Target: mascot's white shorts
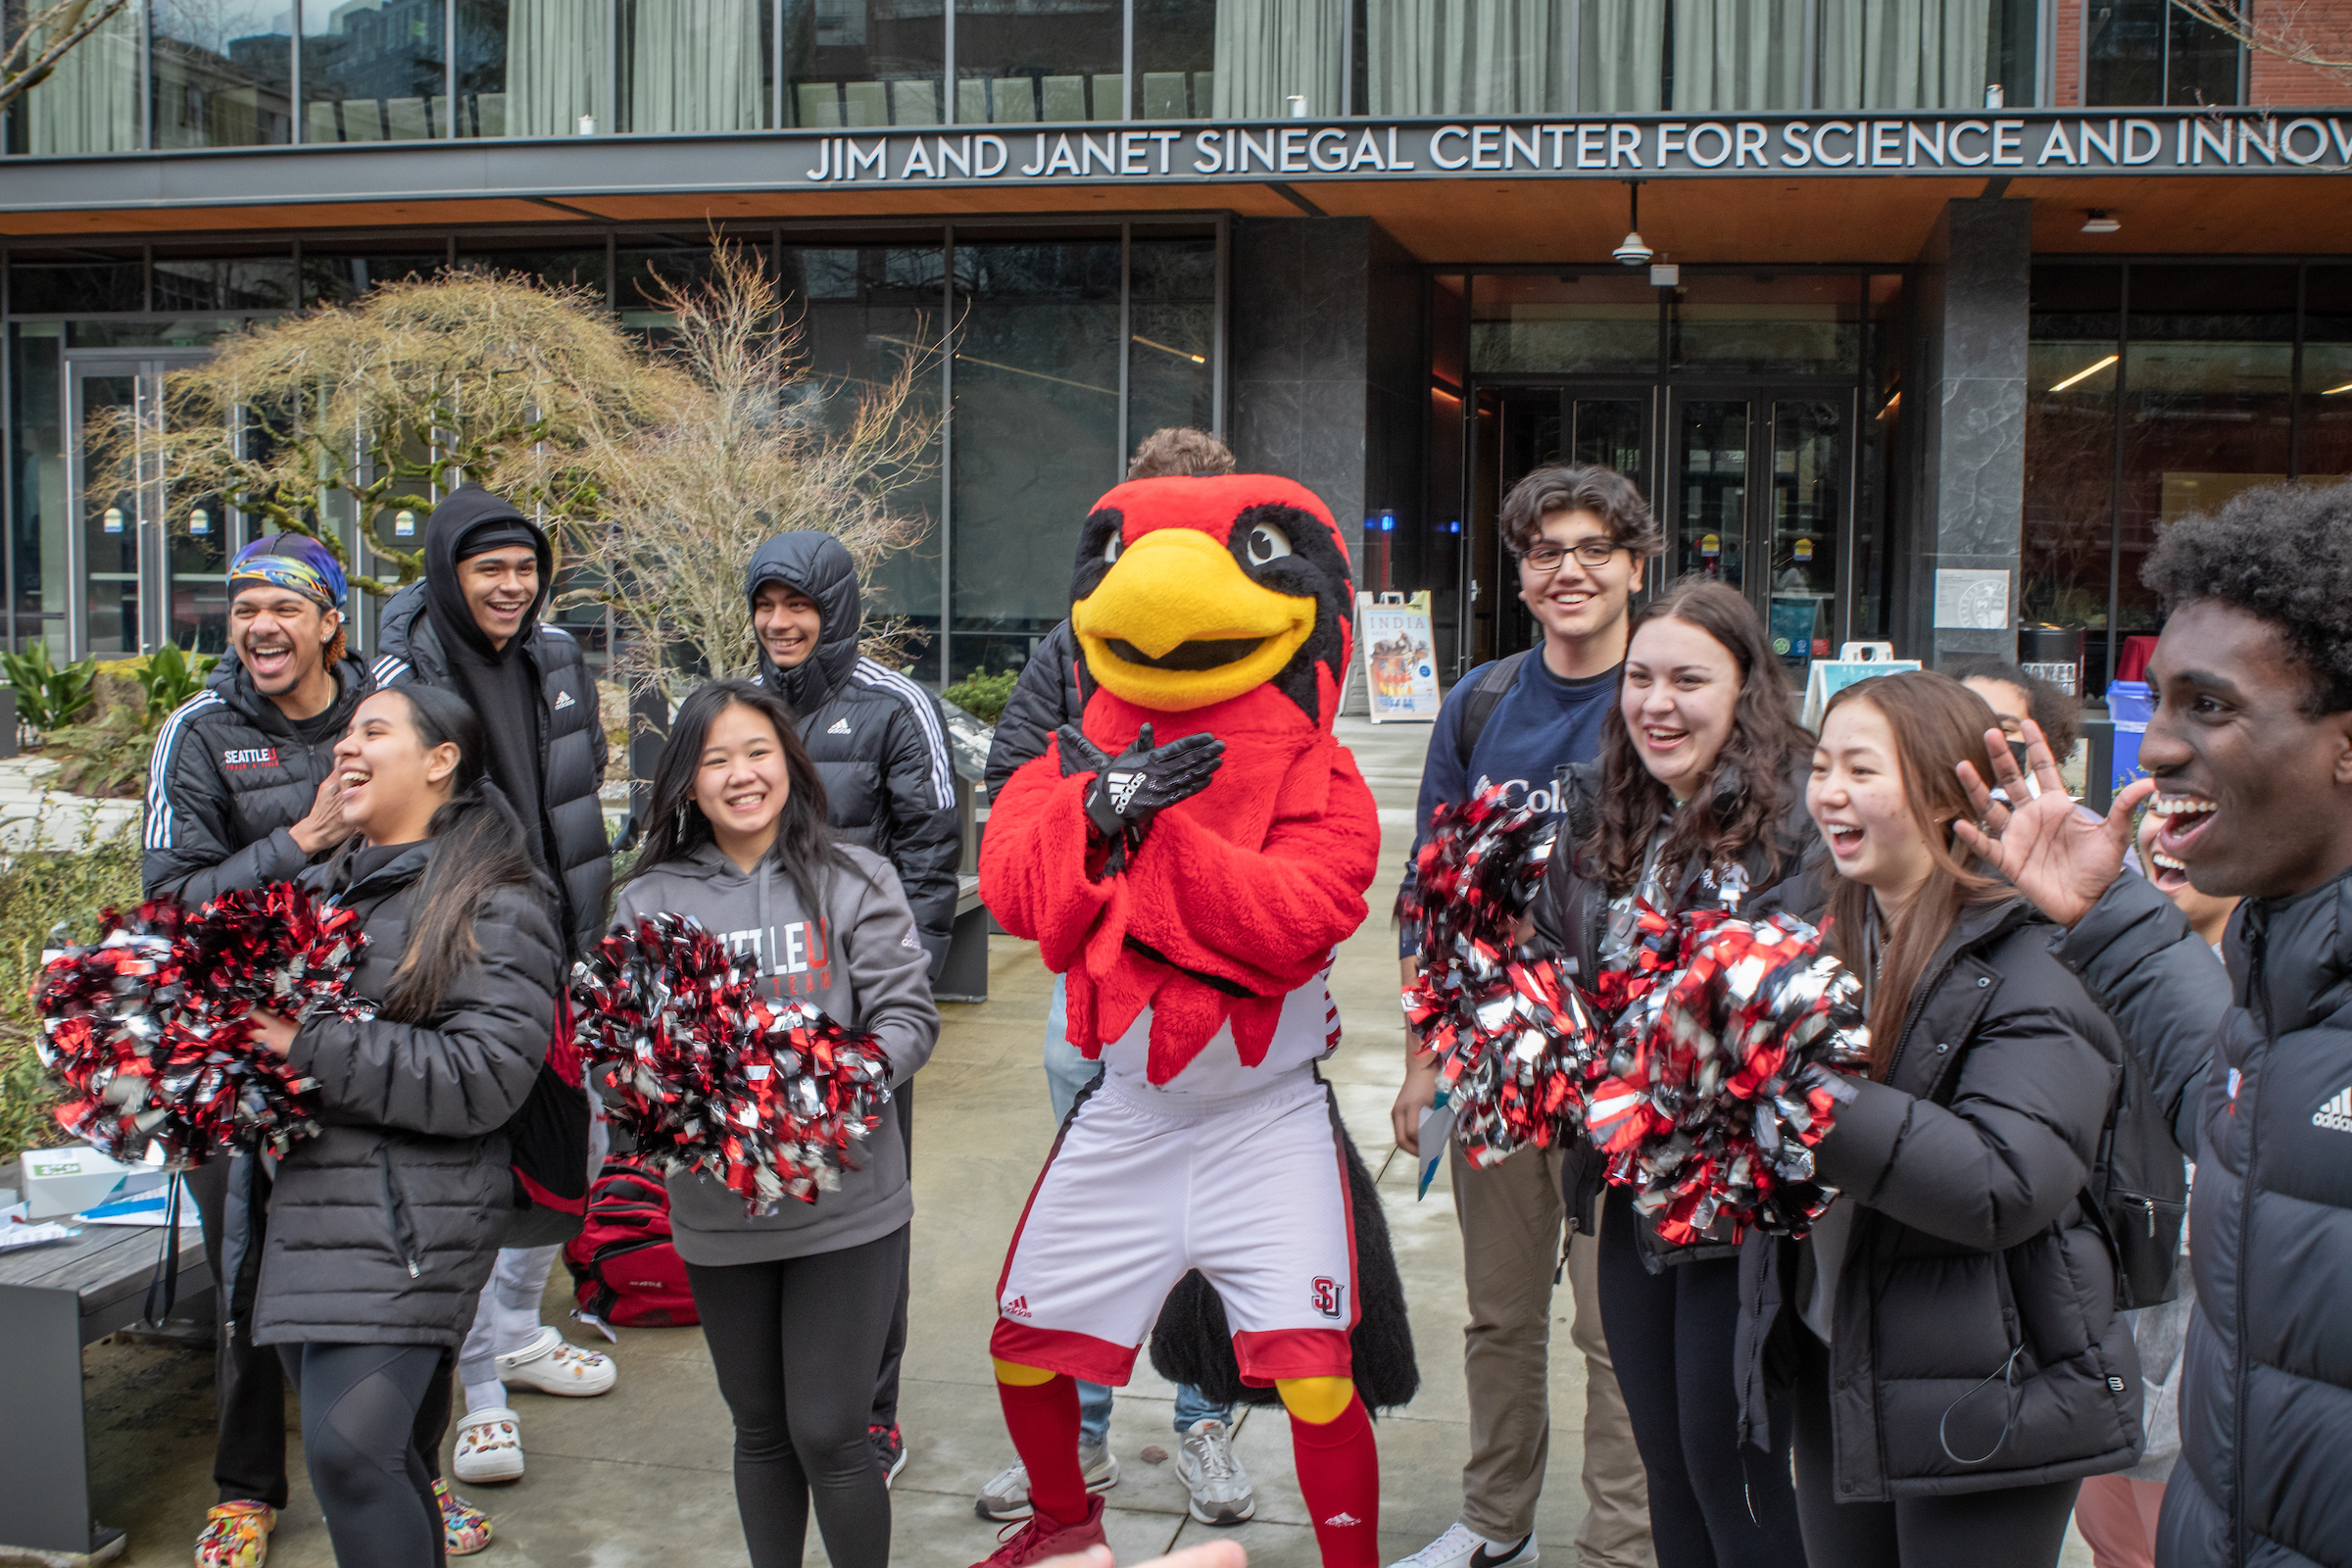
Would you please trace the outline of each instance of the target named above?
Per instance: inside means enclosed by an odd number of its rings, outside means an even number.
[[[1002,1360],[1123,1387],[1170,1291],[1189,1269],[1199,1269],[1223,1300],[1243,1380],[1262,1387],[1281,1379],[1348,1376],[1357,1302],[1351,1210],[1343,1150],[1324,1087],[1303,1067],[1281,1074],[1256,1095],[1217,1100],[1159,1097],[1136,1079],[1108,1075],[1079,1103],[1041,1174],[1010,1247],[999,1288],[999,1312],[990,1352]]]

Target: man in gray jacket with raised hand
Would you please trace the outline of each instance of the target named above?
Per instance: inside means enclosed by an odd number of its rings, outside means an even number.
[[[2180,1396],[2181,1456],[2166,1490],[2156,1558],[2166,1568],[2352,1564],[2352,484],[2241,492],[2216,514],[2179,518],[2164,529],[2141,573],[2170,612],[2148,673],[2159,700],[2139,754],[2149,777],[2123,790],[2103,822],[2073,806],[2038,729],[2029,726],[2029,757],[2042,793],[2012,810],[1962,767],[1985,829],[1960,822],[1958,834],[2069,931],[2056,951],[2113,1016],[2182,1150],[2198,1162],[2189,1223],[2196,1295]],[[2217,984],[2209,950],[2177,906],[2145,878],[2119,874],[2143,802],[2164,820],[2154,848],[2181,864],[2200,893],[2245,898],[2224,940],[2229,986]],[[1998,782],[2011,802],[2026,798],[2026,783],[1996,732],[1989,739]]]

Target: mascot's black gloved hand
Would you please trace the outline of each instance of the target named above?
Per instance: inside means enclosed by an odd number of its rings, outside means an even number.
[[[1092,769],[1097,777],[1085,800],[1091,821],[1107,838],[1138,846],[1155,813],[1203,790],[1221,765],[1224,742],[1203,731],[1161,746],[1155,746],[1152,724],[1145,723],[1133,744],[1115,760],[1107,757],[1071,724],[1057,730],[1063,777]]]

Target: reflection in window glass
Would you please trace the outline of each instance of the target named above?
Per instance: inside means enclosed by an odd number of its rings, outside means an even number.
[[[622,245],[616,251],[615,302],[623,325],[638,330],[664,330],[672,323],[672,316],[661,309],[662,286],[687,289],[704,280],[711,270],[711,246],[708,236],[631,236],[634,243]]]
[[[1677,402],[1675,457],[1669,479],[1675,511],[1674,575],[1700,575],[1737,588],[1744,585],[1751,406],[1744,400],[1693,400]]]
[[[19,250],[10,270],[10,302],[12,311],[23,314],[141,311],[145,308],[142,267],[136,256],[108,258],[83,252],[48,258]]]
[[[1376,116],[1517,115],[1565,111],[1568,101],[1568,68],[1562,0],[1522,0],[1498,5],[1487,0],[1365,0],[1365,79],[1369,113]]]
[[[1130,316],[1129,426],[1131,447],[1153,430],[1174,425],[1207,429],[1213,424],[1211,361],[1215,275],[1214,239],[1152,240],[1138,238],[1130,246]]]
[[[1061,122],[1122,119],[1123,20],[1120,0],[956,0],[957,84],[955,117],[958,123]]]
[[[2240,103],[2239,78],[2240,50],[2236,41],[2176,7],[2167,12],[2166,103],[2174,106],[2230,105]]]
[[[955,420],[952,681],[983,666],[997,670],[1022,665],[1040,639],[1067,614],[1070,569],[1080,526],[1094,501],[1122,475],[1125,455],[1118,449],[1119,244],[1107,242],[960,244],[956,253],[958,327],[954,368]]]
[[[1858,370],[1861,335],[1858,276],[1813,274],[1735,276],[1685,273],[1685,285],[1670,291],[1669,321],[1670,366],[1675,369],[1738,370],[1757,373],[1852,374]]]
[[[1766,527],[1769,550],[1769,632],[1775,652],[1786,668],[1801,671],[1812,657],[1828,657],[1836,630],[1837,557],[1844,488],[1844,397],[1776,399],[1772,406]]]
[[[943,120],[944,0],[783,0],[783,41],[787,87],[786,115],[789,124],[812,128],[937,124]]]
[[[155,256],[153,267],[153,312],[270,311],[293,309],[296,305],[295,267],[289,254],[246,258]]]
[[[2169,105],[2232,104],[2239,102],[2239,46],[2225,34],[2163,0],[2092,0],[2085,10],[2084,102],[2088,105]]]
[[[141,135],[139,99],[141,8],[129,5],[65,55],[47,80],[27,91],[11,110],[10,151],[40,155],[138,151]],[[21,7],[8,7],[9,22],[15,25]]]
[[[1223,0],[1215,7],[1214,41],[1213,117],[1223,119],[1268,119],[1286,116],[1289,96],[1303,96],[1310,117],[1338,115],[1345,99],[1343,72],[1348,57],[1350,0]]]
[[[1134,118],[1156,121],[1205,119],[1213,110],[1217,0],[1133,0],[1136,76]]]
[[[1658,292],[1640,275],[1615,268],[1607,272],[1542,274],[1491,274],[1474,277],[1470,347],[1472,371],[1525,371],[1568,374],[1655,372],[1658,360]]]
[[[2293,268],[2139,267],[2131,269],[2129,345],[2124,357],[2125,392],[2120,584],[2116,630],[2154,630],[2158,623],[2155,597],[2139,583],[2140,566],[2159,527],[2177,516],[2215,510],[2242,489],[2288,478],[2295,274]]]
[[[449,106],[446,96],[445,6],[442,0],[302,0],[303,142],[318,143],[430,139],[450,135]]]
[[[410,278],[427,278],[445,270],[447,263],[447,251],[383,254],[372,253],[345,254],[323,253],[305,246],[302,262],[302,288],[304,303],[338,303],[350,300],[385,283]]]
[[[767,30],[770,8],[763,0],[623,0],[620,8],[622,129],[636,133],[722,131],[761,128],[767,123],[771,53]]]
[[[2352,477],[2352,268],[2310,268],[2306,280],[2302,380],[2302,422],[2299,474],[2317,482]]]
[[[457,0],[457,101],[455,129],[458,136],[566,136],[580,133],[584,117],[594,129],[613,129],[613,115],[604,102],[608,41],[603,6],[579,4],[577,0]]]
[[[275,0],[157,0],[153,7],[152,81],[154,141],[159,148],[282,144],[292,139],[290,14]]]
[[[2087,682],[2101,688],[2106,674],[2116,405],[2120,360],[2120,270],[2112,267],[2037,267],[2032,277],[2021,571],[2021,612],[2024,620],[2085,630],[2084,671]]]
[[[912,414],[936,416],[940,384],[935,354],[944,293],[944,258],[938,246],[926,247],[785,250],[784,285],[802,314],[806,352],[816,381],[806,393],[803,409],[839,431],[856,416],[861,394],[892,381],[907,353],[925,357]],[[926,460],[930,469],[883,495],[893,513],[921,522],[918,538],[882,559],[865,587],[863,607],[870,628],[897,621],[906,632],[901,647],[910,661],[907,673],[924,682],[939,681],[940,555],[936,518],[941,492],[935,443]]]
[[[10,533],[7,544],[15,576],[16,648],[21,651],[48,632],[51,650],[62,658],[64,650],[65,586],[65,473],[60,387],[60,323],[18,323],[9,328],[10,377],[9,441]]]

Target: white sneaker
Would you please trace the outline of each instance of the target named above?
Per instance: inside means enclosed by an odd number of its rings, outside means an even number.
[[[1188,1512],[1196,1521],[1214,1526],[1235,1526],[1254,1516],[1254,1497],[1250,1484],[1232,1448],[1230,1431],[1222,1421],[1208,1417],[1195,1424],[1181,1437],[1176,1469],[1189,1493]]]
[[[974,1507],[980,1517],[995,1521],[1009,1521],[1029,1518],[1034,1513],[1025,1465],[1017,1461],[994,1477],[981,1489]],[[1081,1467],[1088,1493],[1097,1495],[1114,1488],[1119,1482],[1119,1465],[1107,1445],[1092,1446],[1082,1442],[1078,1450]]]
[[[1422,1550],[1398,1561],[1391,1568],[1530,1568],[1539,1561],[1538,1544],[1532,1532],[1519,1544],[1492,1543],[1457,1522]]]
[[[545,1394],[568,1396],[591,1396],[604,1394],[614,1386],[618,1370],[612,1360],[602,1352],[578,1348],[566,1342],[555,1328],[543,1326],[538,1337],[520,1349],[495,1357],[500,1382]]]
[[[467,1485],[518,1480],[524,1473],[525,1463],[515,1412],[507,1406],[470,1410],[462,1420],[458,1432],[453,1467],[457,1480]]]

